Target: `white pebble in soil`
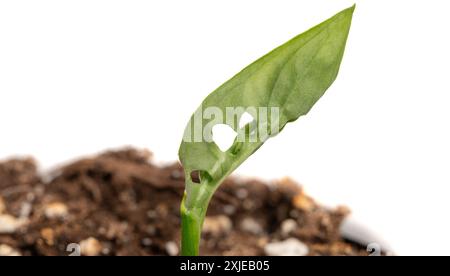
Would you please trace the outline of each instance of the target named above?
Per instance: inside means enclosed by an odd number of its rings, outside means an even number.
[[[18,219],[10,215],[3,214],[5,215],[0,215],[0,234],[10,234],[14,233],[17,229],[26,223],[26,219]]]
[[[291,238],[286,240],[278,242],[274,242],[267,244],[264,248],[265,254],[268,256],[304,256],[308,255],[309,251],[309,249],[307,245],[300,241],[294,238]]]
[[[103,248],[102,245],[97,239],[91,237],[87,239],[80,242],[80,244],[81,254],[85,256],[97,256],[101,254]]]
[[[111,249],[108,247],[106,247],[102,249],[101,254],[105,255],[109,255],[111,253]]]
[[[206,217],[203,226],[203,232],[206,233],[210,234],[214,236],[219,236],[227,233],[231,231],[232,229],[232,221],[226,216],[220,215],[218,216]]]
[[[153,241],[149,238],[145,238],[141,240],[142,245],[143,245],[147,247],[152,245],[153,243]]]
[[[240,229],[245,232],[252,234],[258,235],[263,233],[264,231],[262,227],[255,219],[249,217],[243,219],[240,224]]]
[[[236,192],[236,196],[240,199],[244,199],[248,197],[248,191],[246,189],[242,188],[238,189]]]
[[[57,202],[46,205],[45,208],[44,213],[47,218],[50,219],[61,219],[65,218],[68,214],[68,209],[66,205],[62,203],[58,202]]]
[[[179,254],[179,250],[177,244],[175,242],[171,241],[166,243],[165,246],[166,251],[169,256],[177,256]]]
[[[20,218],[28,218],[30,215],[32,211],[33,207],[31,202],[24,202],[21,207],[20,212]]]
[[[232,205],[225,205],[223,208],[224,213],[228,215],[233,215],[236,211],[236,207]]]
[[[0,244],[0,255],[1,257],[6,256],[21,256],[20,252],[19,252],[13,248],[8,245],[4,244]]]
[[[287,236],[297,229],[297,225],[298,226],[296,221],[292,219],[288,219],[284,221],[283,221],[281,225],[281,232],[282,236],[286,237]]]
[[[183,175],[182,171],[178,170],[175,170],[171,172],[171,177],[175,179],[180,179]]]

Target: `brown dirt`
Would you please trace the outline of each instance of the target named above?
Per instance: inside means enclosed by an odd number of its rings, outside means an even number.
[[[151,163],[151,152],[126,149],[119,151],[111,151],[92,158],[86,158],[62,168],[44,177],[38,173],[35,161],[31,159],[18,159],[0,162],[0,217],[13,219],[18,226],[10,233],[0,233],[0,254],[41,255],[69,255],[67,248],[71,243],[81,244],[81,253],[87,255],[173,255],[178,253],[180,223],[179,206],[184,187],[184,178],[181,167],[176,163],[162,168]],[[309,247],[309,255],[368,255],[364,249],[343,240],[339,233],[339,225],[349,211],[342,207],[333,210],[325,209],[317,204],[303,192],[299,185],[287,178],[273,183],[266,183],[256,180],[246,180],[230,177],[219,189],[211,204],[201,246],[201,255],[264,255],[265,244],[292,238],[298,239]]]

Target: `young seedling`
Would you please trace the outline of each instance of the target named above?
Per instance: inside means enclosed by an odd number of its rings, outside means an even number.
[[[186,185],[184,197],[181,204],[182,230],[182,254],[186,256],[198,255],[202,227],[209,203],[214,193],[225,178],[259,148],[269,138],[274,136],[285,127],[287,123],[297,120],[300,116],[306,115],[313,106],[336,79],[344,52],[355,6],[341,12],[269,53],[247,67],[221,86],[207,97],[191,118],[183,138],[179,151],[179,157],[184,169]],[[212,127],[218,124],[226,124],[238,134],[229,150],[222,151],[213,140]],[[244,113],[249,113],[254,120],[242,126],[238,124]]]

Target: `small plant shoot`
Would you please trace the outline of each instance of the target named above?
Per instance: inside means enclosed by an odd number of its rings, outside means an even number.
[[[223,180],[269,139],[279,133],[287,123],[295,121],[301,116],[306,115],[336,79],[343,56],[355,6],[347,9],[282,45],[250,65],[221,86],[207,97],[193,115],[186,129],[179,151],[179,157],[184,169],[186,185],[184,197],[181,204],[182,230],[182,254],[186,256],[198,255],[202,227],[209,203],[215,192]],[[216,144],[212,129],[218,124],[224,124],[236,133],[232,146],[225,150]],[[241,120],[244,114],[248,117],[243,125]]]

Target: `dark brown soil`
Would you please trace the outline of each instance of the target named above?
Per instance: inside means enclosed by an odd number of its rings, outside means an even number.
[[[35,161],[31,159],[16,159],[0,163],[0,241],[0,255],[70,255],[69,244],[81,245],[81,253],[85,255],[177,255],[178,251],[180,225],[179,207],[184,187],[183,173],[179,164],[160,167],[151,163],[151,152],[131,149],[108,152],[95,157],[83,159],[44,177],[38,173]],[[364,249],[344,241],[339,233],[340,223],[349,212],[344,207],[328,210],[316,204],[311,198],[304,194],[301,187],[288,178],[272,183],[234,178],[229,178],[216,193],[210,207],[201,246],[201,255],[264,255],[267,244],[294,238],[306,245],[310,255],[368,255]]]

